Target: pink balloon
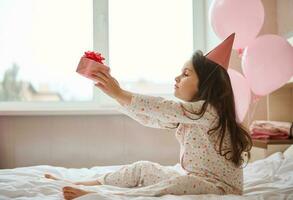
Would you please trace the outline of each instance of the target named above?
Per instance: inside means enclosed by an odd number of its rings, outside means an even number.
[[[235,70],[231,69],[228,69],[228,72],[231,82],[234,95],[235,104],[237,120],[238,122],[242,122],[244,119],[249,108],[250,103],[251,99],[251,93],[248,82],[244,77],[244,76]]]
[[[250,87],[254,94],[261,95],[266,95],[279,88],[286,83],[293,75],[293,48],[288,41],[281,37],[277,35],[264,35],[259,37],[248,46],[244,51],[242,58],[242,66],[243,72],[249,83]]]
[[[264,9],[261,0],[214,0],[210,8],[209,13],[209,19],[213,29],[219,38],[224,39],[234,32],[236,33],[234,42],[233,49],[245,48],[249,43],[253,41],[259,32],[263,24],[264,20]]]

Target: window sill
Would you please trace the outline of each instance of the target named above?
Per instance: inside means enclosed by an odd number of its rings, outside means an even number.
[[[119,105],[97,105],[97,103],[91,102],[32,102],[0,102],[0,116],[33,116],[37,115],[42,116],[42,115],[46,116],[51,115],[121,115],[124,113],[119,112],[118,109]]]

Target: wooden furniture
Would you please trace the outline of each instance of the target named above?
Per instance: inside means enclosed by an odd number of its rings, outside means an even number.
[[[251,150],[251,157],[250,162],[252,162],[256,160],[262,159],[276,152],[284,152],[289,146],[293,144],[293,139],[279,140],[261,140],[253,139],[253,146]]]
[[[257,106],[252,120],[267,120],[276,121],[293,122],[293,78],[292,80],[282,87],[270,94],[262,98],[261,99]],[[253,147],[251,151],[251,157],[250,162],[260,159],[262,159],[276,152],[280,151],[282,152],[292,144],[293,144],[293,139],[287,140],[259,140],[253,139]],[[246,126],[248,132],[249,130],[249,125],[248,120]]]

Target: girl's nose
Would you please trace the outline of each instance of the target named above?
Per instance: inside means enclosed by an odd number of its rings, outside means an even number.
[[[177,77],[179,76],[175,77],[175,81],[178,82],[179,82],[179,77]]]

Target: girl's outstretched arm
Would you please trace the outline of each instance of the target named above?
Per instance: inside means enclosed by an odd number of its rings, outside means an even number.
[[[119,110],[129,116],[133,119],[137,121],[142,125],[154,128],[169,129],[174,129],[176,128],[178,124],[176,123],[172,123],[164,122],[158,119],[153,116],[148,116],[144,114],[140,113],[137,113],[129,108],[130,105],[132,100],[132,96],[135,94],[128,91],[124,90],[121,89],[119,84],[117,80],[115,78],[108,74],[107,76],[100,72],[95,75],[93,75],[96,80],[99,82],[95,84],[98,88],[99,88],[105,93],[116,100],[122,107],[123,108]]]
[[[201,110],[204,101],[188,102],[179,102],[158,97],[134,93],[121,89],[117,80],[111,76],[109,77],[102,73],[103,72],[99,72],[95,75],[94,75],[98,83],[95,85],[108,95],[117,100],[122,106],[126,107],[136,114],[146,115],[152,118],[155,118],[163,122],[168,123],[178,123],[203,124],[210,125],[211,121],[215,121],[217,114],[215,110],[209,105],[205,113],[204,114],[205,116],[201,118],[198,114],[194,114]]]
[[[204,125],[205,123],[210,124],[210,120],[214,121],[217,116],[216,111],[208,105],[206,112],[204,113],[204,117],[200,118],[200,114],[196,114],[201,110],[204,101],[188,102],[182,102],[171,100],[165,99],[165,98],[147,95],[134,93],[130,93],[126,91],[122,91],[121,96],[117,98],[122,102],[127,109],[137,114],[142,114],[159,120],[166,123],[180,123],[195,124],[199,124]],[[132,99],[129,105],[127,99]],[[131,98],[127,97],[131,94]]]
[[[163,122],[160,120],[156,118],[148,116],[144,114],[138,114],[134,112],[129,109],[122,106],[123,107],[119,109],[120,111],[121,112],[127,115],[141,124],[148,127],[163,129],[175,129],[177,128],[179,124],[177,123],[171,123]]]

